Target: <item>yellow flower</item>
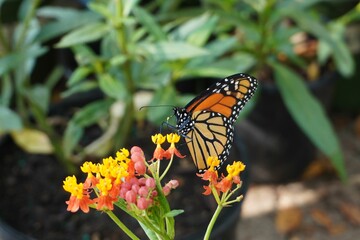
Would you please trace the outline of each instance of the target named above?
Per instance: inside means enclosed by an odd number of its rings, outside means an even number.
[[[227,179],[228,177],[228,179],[232,179],[234,177],[239,175],[241,171],[243,171],[244,170],[246,166],[241,162],[239,161],[237,161],[232,164],[233,165],[228,165],[226,168],[226,169],[228,173]]]
[[[94,173],[98,172],[98,166],[95,164],[91,162],[85,161],[87,162],[84,162],[82,166],[80,168],[82,172],[87,173],[88,173],[88,176],[92,176],[92,173]]]
[[[112,187],[112,183],[111,179],[107,178],[104,178],[100,179],[98,184],[96,186],[99,190],[100,191],[102,196],[107,196],[109,191],[110,191]]]
[[[115,159],[120,162],[124,162],[123,161],[127,162],[131,159],[128,158],[130,154],[128,150],[124,148],[121,148],[123,149],[119,149],[121,150],[116,152],[116,157]]]
[[[76,196],[76,198],[81,199],[83,196],[84,189],[83,188],[83,183],[79,183],[78,185],[76,177],[74,175],[72,176],[68,176],[63,182],[63,187],[65,191],[70,192],[72,196]]]
[[[220,165],[220,161],[217,157],[211,156],[209,156],[207,160],[207,164],[209,167],[208,171],[211,170],[209,171],[214,171],[216,170],[214,169]]]
[[[180,138],[180,136],[178,134],[174,133],[169,133],[171,134],[167,134],[167,141],[172,144],[179,142]]]
[[[156,134],[152,136],[151,137],[151,138],[154,144],[160,145],[164,143],[166,139],[166,137],[161,134]]]

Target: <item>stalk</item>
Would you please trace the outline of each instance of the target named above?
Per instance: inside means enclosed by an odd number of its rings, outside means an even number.
[[[119,227],[133,240],[140,240],[131,230],[124,225],[120,220],[112,211],[106,210],[105,212]]]
[[[127,42],[126,35],[125,26],[123,23],[124,18],[123,11],[123,0],[115,0],[116,15],[114,18],[114,22],[117,27],[117,38],[118,46],[121,51],[127,58],[127,59],[122,66],[122,69],[125,77],[125,81],[128,92],[129,97],[127,102],[126,111],[126,117],[123,117],[119,125],[119,129],[115,137],[115,147],[119,148],[119,147],[124,145],[125,141],[130,134],[131,129],[134,119],[134,107],[133,96],[135,92],[134,82],[132,77],[131,70],[131,64],[128,50],[126,42]]]

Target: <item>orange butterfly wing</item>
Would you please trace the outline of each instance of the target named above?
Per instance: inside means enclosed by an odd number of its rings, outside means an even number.
[[[236,120],[245,104],[253,95],[257,87],[257,80],[249,75],[240,73],[225,78],[211,86],[200,94],[186,105],[184,109],[175,109],[175,114],[178,121],[177,125],[179,133],[183,134],[187,136],[186,141],[188,147],[194,163],[200,172],[208,168],[206,161],[209,156],[217,156],[222,163],[227,159],[233,140],[233,124]]]

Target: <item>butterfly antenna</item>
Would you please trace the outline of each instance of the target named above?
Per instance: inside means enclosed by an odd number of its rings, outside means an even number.
[[[168,107],[175,108],[175,106],[171,105],[151,105],[149,106],[143,106],[139,108],[139,111],[145,108],[149,108],[164,107]]]

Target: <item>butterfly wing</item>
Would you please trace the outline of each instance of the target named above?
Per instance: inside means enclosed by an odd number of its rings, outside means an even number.
[[[233,124],[239,115],[240,110],[244,107],[245,103],[252,97],[257,87],[257,80],[249,75],[240,73],[225,78],[211,86],[200,94],[185,106],[183,114],[175,112],[178,122],[179,132],[183,133],[187,136],[186,141],[188,147],[191,155],[196,166],[200,172],[208,168],[206,161],[209,156],[217,156],[222,163],[226,160],[233,140]]]
[[[234,122],[239,115],[240,110],[244,107],[245,103],[252,97],[256,89],[258,84],[256,79],[246,74],[240,73],[229,76],[214,84],[201,93],[184,107],[186,110],[193,113],[197,111],[205,110],[219,113],[230,119]]]
[[[196,111],[192,117],[195,123],[192,131],[189,131],[185,140],[195,165],[200,172],[208,168],[206,161],[209,156],[218,156],[219,160],[223,162],[229,154],[229,152],[233,139],[233,129],[232,125],[228,125],[221,114],[207,111]]]

